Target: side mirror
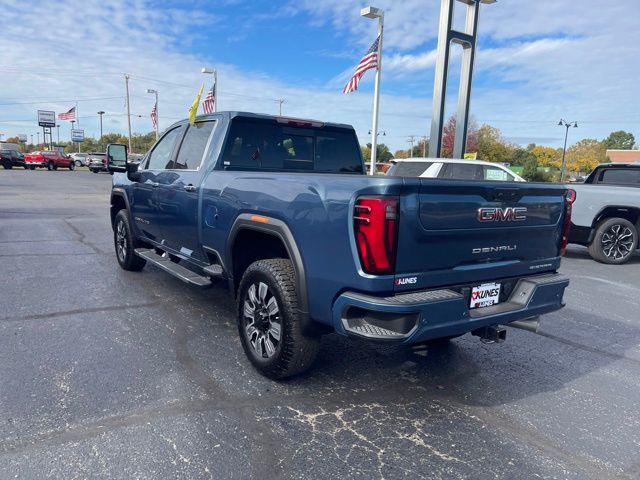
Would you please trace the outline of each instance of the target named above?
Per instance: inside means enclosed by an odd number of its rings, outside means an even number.
[[[127,146],[122,144],[108,144],[107,149],[107,168],[109,172],[127,172]]]

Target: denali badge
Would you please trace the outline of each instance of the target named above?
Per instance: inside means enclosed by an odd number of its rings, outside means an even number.
[[[517,221],[522,221],[526,220],[527,207],[505,207],[507,208],[494,207],[490,208],[479,208],[477,219],[481,222],[494,222]]]
[[[515,245],[503,245],[501,246],[496,246],[477,248],[472,248],[472,254],[489,253],[506,252],[511,251],[515,251],[518,247]]]

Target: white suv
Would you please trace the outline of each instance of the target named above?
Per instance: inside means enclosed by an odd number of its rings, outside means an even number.
[[[393,159],[392,164],[386,175],[395,176],[432,178],[447,179],[470,180],[507,181],[525,182],[525,180],[502,164],[477,160],[446,159],[434,158],[411,158],[407,159]]]

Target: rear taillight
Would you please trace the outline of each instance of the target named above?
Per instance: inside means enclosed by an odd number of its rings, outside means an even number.
[[[357,198],[354,209],[354,231],[357,248],[362,268],[366,273],[379,275],[394,273],[395,267],[397,240],[398,210],[399,204],[398,197],[388,196],[369,196]]]
[[[566,194],[565,201],[565,211],[563,227],[562,232],[562,238],[560,251],[560,255],[563,256],[566,252],[567,245],[568,243],[571,225],[572,206],[576,199],[576,190],[568,189]]]

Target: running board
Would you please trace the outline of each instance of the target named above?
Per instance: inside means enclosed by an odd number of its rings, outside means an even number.
[[[209,266],[203,268],[204,273],[206,273],[209,277],[214,278],[222,278],[223,276],[223,269],[221,265],[217,264],[213,264],[211,265],[207,265]]]
[[[176,277],[186,283],[200,287],[208,287],[212,285],[211,280],[192,271],[175,262],[171,261],[169,257],[159,255],[152,249],[139,248],[134,250],[138,256]]]

